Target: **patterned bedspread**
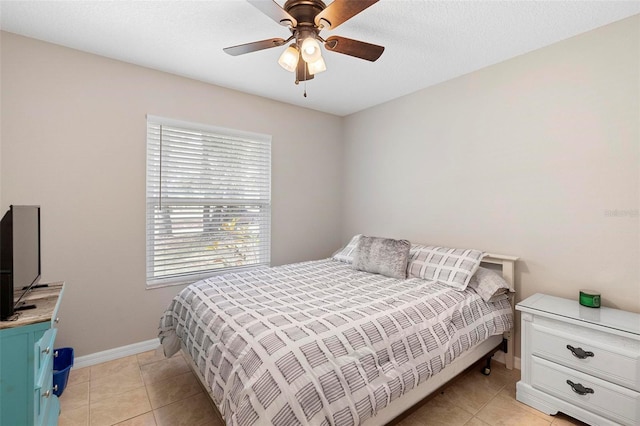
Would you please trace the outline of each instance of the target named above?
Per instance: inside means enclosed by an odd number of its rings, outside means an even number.
[[[178,293],[160,320],[160,335],[167,357],[177,350],[176,338],[180,339],[202,375],[228,425],[295,425],[300,424],[348,426],[361,424],[391,402],[436,374],[463,352],[492,335],[500,334],[512,327],[513,321],[511,307],[507,300],[486,304],[471,288],[461,292],[441,284],[420,279],[399,280],[351,269],[349,265],[332,259],[326,259],[213,277],[193,284]]]

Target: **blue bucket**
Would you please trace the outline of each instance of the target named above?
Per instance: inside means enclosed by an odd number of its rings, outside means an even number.
[[[53,371],[53,381],[54,389],[53,393],[57,396],[60,397],[64,390],[67,384],[70,371],[73,365],[74,359],[74,352],[73,348],[67,348],[59,348],[54,350]]]

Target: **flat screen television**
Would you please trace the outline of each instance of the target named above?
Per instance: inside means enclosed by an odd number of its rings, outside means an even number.
[[[41,277],[40,216],[40,206],[24,206],[12,205],[0,221],[0,267],[1,271],[0,284],[0,320],[5,320],[12,316],[16,310],[27,309],[35,306],[25,304],[24,298],[38,283]]]

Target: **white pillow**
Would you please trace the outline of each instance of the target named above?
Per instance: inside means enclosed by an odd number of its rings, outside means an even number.
[[[501,275],[487,268],[479,267],[474,275],[469,282],[468,286],[476,291],[480,297],[487,302],[495,302],[507,298],[510,286]]]
[[[478,268],[484,254],[482,251],[471,249],[458,249],[442,247],[415,245],[410,249],[410,258],[408,266],[408,278],[413,277],[436,281],[446,284],[460,291],[464,290],[467,286],[471,278]]]
[[[332,256],[333,259],[350,264],[352,264],[357,246],[359,241],[363,234],[358,234],[353,236],[349,243],[344,247],[335,252]]]

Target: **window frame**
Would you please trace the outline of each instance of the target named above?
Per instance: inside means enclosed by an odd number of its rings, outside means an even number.
[[[208,277],[225,273],[248,270],[271,265],[271,201],[272,163],[271,159],[272,137],[268,135],[173,119],[147,114],[146,119],[145,225],[145,280],[147,289],[186,284]],[[249,231],[260,237],[254,250],[257,261],[246,265],[226,266],[211,268],[207,270],[160,275],[156,275],[158,251],[157,246],[159,231],[163,225],[157,225],[158,210],[163,209],[157,205],[178,208],[202,208],[202,233],[199,239],[207,236],[206,227],[222,223],[223,218],[231,214],[245,215],[250,206],[257,209],[255,215],[242,216],[245,218],[253,217],[256,221],[259,232]],[[174,169],[164,163],[162,145],[171,146],[171,143],[163,141],[163,137],[157,135],[153,140],[152,129],[158,129],[162,135],[164,126],[201,135],[202,147],[203,169],[210,168],[214,177],[217,166],[212,162],[220,160],[220,150],[214,146],[216,140],[223,139],[229,143],[238,142],[236,157],[246,168],[246,162],[241,149],[243,143],[252,143],[263,146],[260,158],[266,165],[266,170],[261,169],[257,179],[261,182],[258,198],[234,198],[217,198],[201,192],[195,197],[173,197],[163,194],[163,171],[167,170],[180,171],[180,166]],[[183,188],[187,196],[196,187],[178,186],[172,181],[172,190]],[[212,216],[212,210],[220,210],[219,216]],[[221,185],[231,185],[232,178]],[[206,216],[215,217],[208,224]],[[175,214],[175,210],[169,210],[166,214],[170,215]],[[223,170],[231,164],[228,158]]]

